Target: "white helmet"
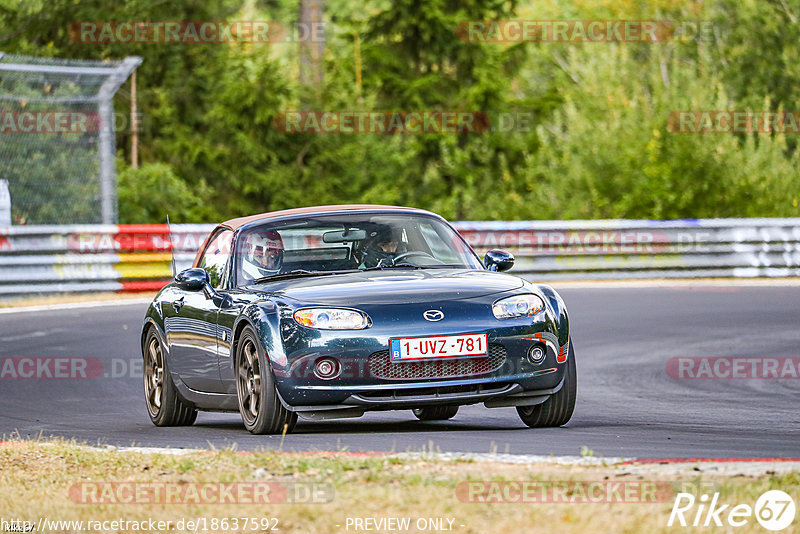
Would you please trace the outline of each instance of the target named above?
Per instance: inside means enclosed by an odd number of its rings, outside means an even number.
[[[247,275],[253,279],[259,278],[276,274],[281,270],[284,252],[284,246],[283,241],[280,235],[277,231],[272,230],[264,232],[252,233],[246,240],[246,250],[244,255],[243,270]]]

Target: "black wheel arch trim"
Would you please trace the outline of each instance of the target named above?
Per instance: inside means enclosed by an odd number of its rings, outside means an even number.
[[[255,332],[261,342],[270,362],[273,358],[270,355],[275,352],[277,336],[280,328],[269,319],[274,318],[277,323],[277,309],[272,302],[268,304],[274,308],[268,311],[264,307],[265,302],[258,302],[249,305],[243,309],[235,320],[232,327],[232,337],[229,357],[234,360],[237,343],[243,329],[249,325]],[[266,340],[270,341],[269,346],[262,343]]]
[[[545,284],[536,284],[536,286],[547,299],[553,312],[559,336],[559,346],[563,346],[570,337],[569,326],[569,317],[564,300],[556,290],[550,286]]]
[[[143,323],[140,342],[142,351],[142,356],[144,359],[144,351],[148,332],[151,328],[155,330],[157,336],[162,345],[162,349],[165,353],[165,355],[169,355],[169,348],[166,339],[166,335],[163,328],[154,318],[147,316]]]

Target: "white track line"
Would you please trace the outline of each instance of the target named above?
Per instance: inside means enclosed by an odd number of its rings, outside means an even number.
[[[755,278],[751,279],[733,278],[722,278],[720,279],[683,279],[601,280],[567,280],[541,281],[541,283],[559,289],[615,289],[638,288],[671,288],[694,287],[800,287],[800,278]],[[533,279],[534,284],[540,282]]]
[[[608,466],[631,460],[634,458],[610,457],[578,456],[555,456],[493,453],[466,453],[452,452],[422,453],[409,452],[389,455],[389,456],[407,459],[437,460],[491,462],[518,464],[528,464],[545,463],[561,465]]]
[[[92,301],[43,305],[0,308],[0,315],[5,314],[12,314],[30,312],[53,311],[74,309],[104,307],[113,307],[127,305],[138,305],[147,304],[152,301],[152,297],[148,298],[134,299],[127,298],[116,300]]]

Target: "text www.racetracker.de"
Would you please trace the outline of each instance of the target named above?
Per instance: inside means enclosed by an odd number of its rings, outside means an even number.
[[[160,520],[149,518],[138,520],[119,519],[111,520],[53,520],[43,517],[36,521],[0,518],[0,532],[17,533],[42,532],[111,532],[122,531],[135,532],[139,531],[146,532],[191,532],[262,531],[279,531],[279,519],[272,517],[245,517],[210,517],[184,518],[173,520]]]

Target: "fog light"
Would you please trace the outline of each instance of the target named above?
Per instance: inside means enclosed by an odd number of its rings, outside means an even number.
[[[315,375],[319,378],[325,380],[336,378],[340,372],[340,367],[338,361],[332,358],[321,358],[315,361]]]
[[[528,359],[530,363],[535,364],[540,364],[544,359],[546,354],[542,347],[538,345],[533,345],[529,350],[528,355]]]

